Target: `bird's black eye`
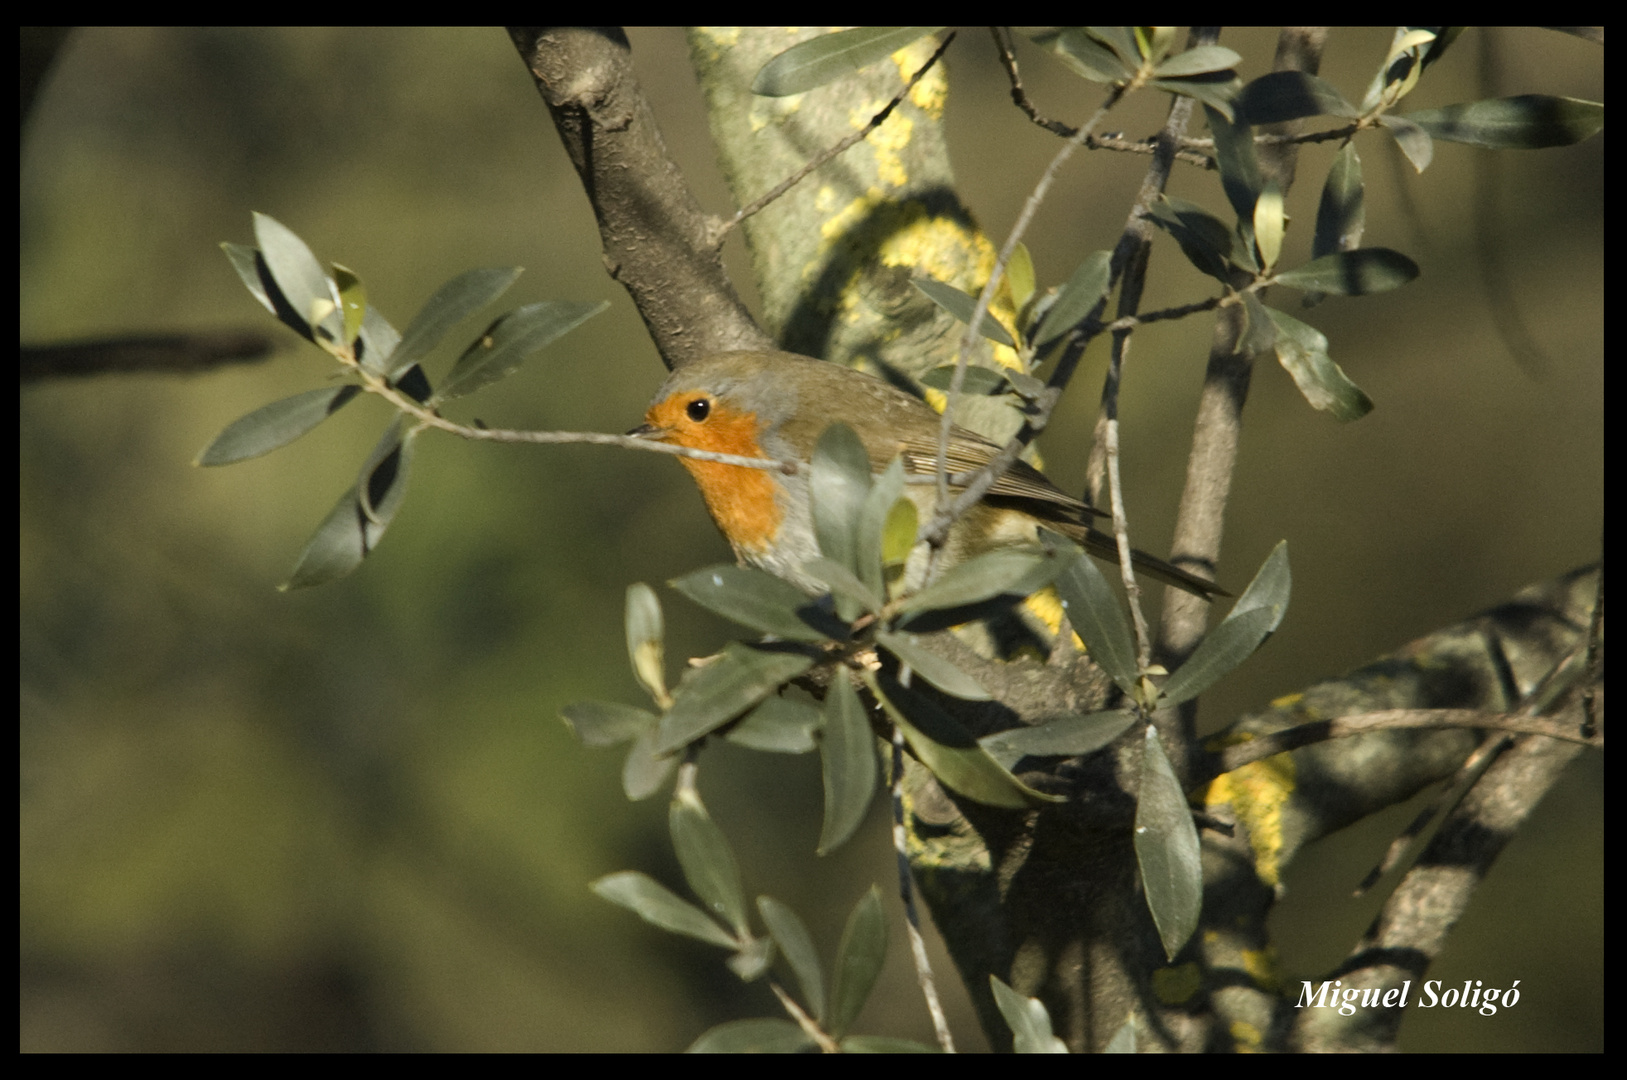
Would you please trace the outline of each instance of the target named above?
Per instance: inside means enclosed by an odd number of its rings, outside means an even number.
[[[690,420],[697,423],[704,422],[710,413],[711,403],[709,399],[702,397],[691,401],[686,407],[686,413]]]

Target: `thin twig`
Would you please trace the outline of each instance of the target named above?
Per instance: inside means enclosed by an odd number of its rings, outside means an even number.
[[[968,360],[982,319],[988,311],[1011,254],[1036,213],[1061,166],[1079,147],[1082,140],[1135,84],[1114,87],[1101,106],[1053,158],[1030,195],[999,254],[989,278],[980,293],[957,352],[957,358],[940,424],[936,474],[939,478],[937,510],[932,519],[923,526],[919,535],[939,551],[951,525],[988,491],[1021,452],[1022,443],[1010,444],[981,470],[981,475],[951,502],[948,491],[947,451],[956,397],[960,393]],[[1060,394],[1048,394],[1036,403],[1037,411],[1024,430],[1031,430],[1030,438],[1043,428]]]
[[[777,982],[771,979],[768,983],[770,989],[798,1025],[819,1047],[822,1053],[840,1053],[841,1049],[835,1040],[810,1016],[796,1002]]]
[[[1059,121],[1041,115],[1027,95],[1022,83],[1014,51],[1008,39],[1002,37],[1003,27],[991,27],[1000,60],[1008,75],[1013,102],[1036,125],[1057,136],[1070,139],[1078,135],[1078,129]],[[1156,151],[1156,139],[1132,140],[1120,134],[1092,135],[1086,137],[1084,144],[1086,149],[1152,154]],[[1214,157],[1184,148],[1176,153],[1178,159],[1209,170],[1216,170],[1218,165]]]
[[[939,1044],[946,1053],[954,1053],[955,1049],[951,1032],[935,987],[935,982],[919,926],[919,915],[916,907],[908,853],[903,801],[904,737],[901,729],[894,724],[892,740],[892,781],[893,837],[898,869],[900,895],[903,903],[909,937],[919,983],[931,1017]]]
[[[698,450],[634,436],[592,432],[532,431],[465,426],[446,419],[433,409],[426,407],[391,385],[385,377],[367,370],[354,361],[343,356],[335,358],[359,376],[363,389],[384,398],[402,412],[418,420],[418,427],[438,429],[472,441],[539,444],[566,444],[579,443],[614,446],[765,470],[774,470],[793,475],[800,470],[800,463]]]
[[[729,232],[745,220],[764,209],[817,169],[863,140],[881,125],[943,55],[957,35],[952,30],[927,61],[911,77],[904,86],[862,129],[844,138],[809,161],[789,177],[741,209],[729,219],[718,224],[710,240],[714,248],[721,246]]]

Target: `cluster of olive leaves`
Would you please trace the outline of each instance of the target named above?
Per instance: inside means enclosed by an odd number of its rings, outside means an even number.
[[[1365,132],[1386,131],[1419,174],[1432,162],[1435,139],[1495,150],[1550,148],[1583,141],[1603,128],[1603,104],[1553,95],[1516,95],[1403,113],[1394,111],[1460,35],[1462,27],[1399,27],[1358,107],[1326,80],[1298,71],[1273,72],[1243,84],[1233,68],[1242,58],[1223,46],[1207,45],[1173,53],[1174,27],[1075,27],[1029,31],[1029,38],[1083,78],[1097,83],[1140,86],[1193,98],[1202,104],[1214,138],[1215,162],[1236,220],[1232,226],[1196,203],[1163,194],[1147,209],[1150,221],[1173,237],[1190,263],[1225,286],[1229,301],[1244,305],[1247,329],[1238,349],[1251,355],[1275,354],[1309,404],[1345,422],[1372,410],[1373,402],[1330,357],[1328,338],[1311,325],[1263,303],[1259,290],[1278,284],[1302,292],[1305,308],[1330,295],[1365,296],[1397,288],[1419,275],[1417,263],[1393,249],[1359,246],[1365,227],[1364,184],[1355,138]],[[1281,187],[1262,176],[1256,152],[1255,126],[1330,116],[1346,129],[1320,195],[1310,262],[1286,270],[1277,267],[1288,223]],[[1060,291],[1036,291],[1032,263],[1019,245],[1005,277],[1028,357],[1042,359],[1089,319],[1110,288],[1110,252],[1091,252]],[[942,27],[869,27],[829,34],[797,46],[766,64],[754,88],[760,94],[800,93],[872,63]],[[961,389],[972,394],[1014,393],[1032,402],[1043,387],[1028,371],[969,368]],[[977,299],[946,283],[917,277],[916,287],[963,323],[970,321]],[[1018,349],[1007,328],[986,314],[977,328],[985,338]],[[928,386],[946,390],[954,369],[939,368],[922,379]]]
[[[317,427],[363,391],[357,379],[383,384],[427,410],[484,388],[513,373],[532,354],[608,307],[608,302],[544,301],[523,306],[496,318],[459,356],[436,390],[421,365],[456,323],[499,298],[523,271],[518,267],[473,269],[448,280],[426,303],[401,334],[367,300],[365,286],[354,272],[335,263],[329,275],[304,241],[274,218],[254,214],[255,247],[226,242],[222,247],[247,289],[269,312],[338,361],[349,382],[311,390],[269,404],[228,425],[196,458],[198,465],[219,466],[254,458],[285,446]],[[414,439],[421,429],[399,410],[358,472],[357,480],[342,496],[307,543],[283,589],[318,585],[350,574],[376,546],[405,496]]]
[[[1043,545],[995,550],[958,564],[918,592],[901,592],[902,568],[916,539],[916,506],[903,494],[904,468],[896,458],[878,475],[852,429],[838,423],[824,432],[809,463],[812,512],[821,553],[805,569],[829,588],[817,598],[764,571],[729,564],[698,570],[670,584],[702,606],[764,636],[757,644],[731,643],[669,690],[665,680],[662,614],[653,590],[639,583],[627,591],[627,647],[634,672],[660,713],[611,702],[586,701],[565,707],[564,718],[587,746],[633,743],[623,769],[624,790],[634,800],[661,790],[682,759],[694,760],[704,740],[714,736],[751,749],[786,753],[821,752],[825,802],[818,852],[827,853],[850,838],[878,789],[876,737],[855,685],[861,685],[916,758],[949,790],[980,803],[1017,811],[1063,800],[1024,783],[1012,770],[1024,758],[1075,756],[1107,747],[1148,711],[1140,706],[1087,715],[1059,715],[1046,723],[975,738],[915,683],[918,679],[945,695],[975,702],[991,698],[972,676],[928,647],[920,635],[983,619],[1050,585],[1056,589],[1075,632],[1131,701],[1167,707],[1194,697],[1250,656],[1282,620],[1290,584],[1285,549],[1279,546],[1229,614],[1160,690],[1140,681],[1130,627],[1111,587],[1094,562],[1066,539],[1047,533]],[[641,873],[616,873],[595,884],[596,891],[654,924],[734,951],[729,966],[745,979],[759,976],[771,961],[770,940],[789,958],[805,990],[809,1015],[823,1015],[824,1005],[794,955],[805,951],[795,930],[782,934],[783,906],[763,911],[768,939],[751,934],[734,857],[692,787],[681,778],[671,808],[672,836],[684,874],[702,905],[690,904]],[[1150,908],[1171,956],[1196,927],[1201,895],[1198,840],[1187,801],[1151,725],[1146,727],[1135,840]],[[823,707],[779,694],[793,679],[824,687]],[[870,941],[850,925],[849,939]],[[833,1013],[839,1030],[851,1015]]]

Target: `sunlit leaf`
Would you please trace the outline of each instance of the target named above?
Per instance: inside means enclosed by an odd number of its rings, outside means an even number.
[[[656,702],[664,706],[668,697],[664,669],[664,619],[659,601],[653,590],[646,583],[638,582],[628,586],[625,599],[624,620],[626,647],[635,677]]]
[[[1082,28],[1074,27],[1057,32],[1051,31],[1032,35],[1032,41],[1049,50],[1066,66],[1086,79],[1097,82],[1118,82],[1129,78],[1130,70],[1112,51],[1089,36]]]
[[[1009,386],[1004,372],[970,363],[965,366],[960,392],[971,395],[990,395],[1007,391]],[[945,365],[926,372],[919,380],[921,384],[947,393],[951,388],[956,365]]]
[[[1008,548],[987,552],[955,565],[934,582],[898,605],[900,615],[929,610],[961,607],[979,603],[999,595],[1012,593],[1020,586],[1028,590],[1020,594],[1025,596],[1048,583],[1048,578],[1034,585],[1036,571],[1060,571],[1055,555],[1039,549]]]
[[[257,247],[275,283],[294,314],[310,323],[317,312],[326,311],[314,320],[330,341],[340,341],[343,325],[339,310],[339,298],[322,265],[303,241],[284,225],[265,214],[255,213],[253,217]]]

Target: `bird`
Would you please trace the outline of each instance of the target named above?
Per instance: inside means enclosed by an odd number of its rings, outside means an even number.
[[[785,352],[763,350],[718,353],[679,366],[657,391],[633,437],[701,450],[802,464],[808,462],[821,435],[831,424],[846,423],[856,434],[877,472],[899,455],[907,476],[935,475],[942,416],[923,401],[878,378],[838,364]],[[803,566],[820,554],[812,518],[807,468],[791,472],[679,457],[700,490],[710,514],[742,564],[760,567],[817,595],[827,588]],[[939,564],[944,568],[992,549],[1037,543],[1041,526],[1066,536],[1096,557],[1118,563],[1115,538],[1090,526],[1091,519],[1106,515],[1063,492],[1034,467],[1019,459],[951,529]],[[1206,599],[1231,595],[1218,584],[1135,549],[1131,561],[1137,572]],[[946,449],[950,476],[977,471],[1001,451],[1001,446],[959,426],[952,426]],[[934,510],[937,485],[906,484],[904,490],[924,522]],[[925,544],[919,544],[904,569],[905,588],[919,587],[927,566]]]

